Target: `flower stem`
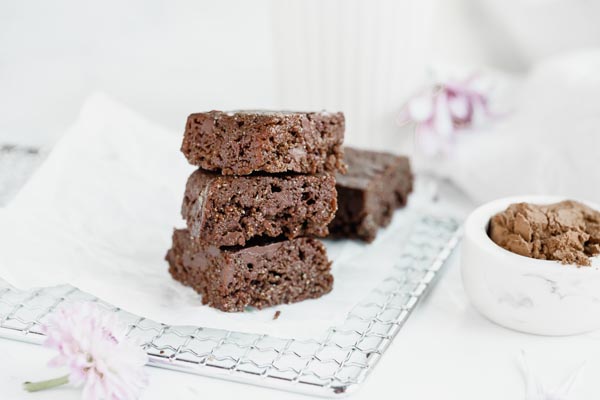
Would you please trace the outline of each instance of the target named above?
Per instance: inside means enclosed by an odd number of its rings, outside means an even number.
[[[55,387],[62,385],[67,384],[70,376],[66,375],[61,377],[37,382],[24,382],[23,387],[26,391],[30,392],[34,392],[43,390]]]

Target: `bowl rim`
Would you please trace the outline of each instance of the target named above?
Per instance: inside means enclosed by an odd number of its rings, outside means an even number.
[[[576,270],[580,273],[598,273],[600,270],[599,266],[582,266],[575,264],[564,264],[554,260],[546,260],[529,257],[514,253],[498,245],[491,239],[487,233],[487,226],[492,216],[504,210],[511,204],[525,202],[536,204],[549,204],[567,200],[577,201],[594,209],[600,211],[600,206],[596,203],[584,200],[570,198],[566,196],[554,195],[522,195],[499,198],[483,204],[479,206],[469,214],[465,222],[465,238],[469,238],[477,245],[492,255],[495,253],[499,257],[507,258],[511,265],[537,264],[546,268],[551,268],[562,272]]]

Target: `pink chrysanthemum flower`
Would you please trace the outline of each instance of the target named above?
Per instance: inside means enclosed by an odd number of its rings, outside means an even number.
[[[51,315],[48,321],[42,328],[47,337],[44,345],[57,350],[59,354],[50,361],[51,366],[68,368],[69,372],[66,376],[48,381],[33,383],[25,382],[25,389],[31,391],[41,390],[67,383],[77,386],[83,386],[82,399],[95,400],[132,400],[138,398],[148,381],[144,368],[148,356],[141,347],[126,338],[125,330],[114,313],[109,312],[92,303],[79,303],[59,309]]]
[[[416,123],[416,137],[417,143],[425,153],[430,155],[447,151],[449,146],[452,142],[454,134],[461,130],[470,128],[479,124],[492,115],[489,109],[489,99],[485,91],[479,87],[477,79],[473,77],[465,80],[448,81],[436,84],[419,93],[410,99],[401,111],[398,120],[401,125],[411,122]]]

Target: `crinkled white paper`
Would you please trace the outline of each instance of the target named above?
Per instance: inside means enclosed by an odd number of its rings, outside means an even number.
[[[179,213],[186,180],[193,170],[179,150],[182,133],[167,131],[150,123],[103,95],[95,95],[86,102],[78,120],[55,147],[43,165],[6,209],[0,209],[0,276],[19,288],[46,286],[68,283],[131,312],[168,324],[201,326],[296,337],[320,335],[329,327],[343,321],[347,312],[388,274],[400,251],[402,238],[410,226],[412,213],[408,210],[398,211],[391,226],[382,232],[374,244],[367,245],[354,241],[327,243],[330,256],[334,261],[333,270],[335,282],[333,291],[320,299],[243,313],[224,313],[202,305],[198,294],[172,279],[168,273],[164,255],[170,246],[173,227],[185,226]],[[276,310],[281,311],[280,318],[272,320]]]

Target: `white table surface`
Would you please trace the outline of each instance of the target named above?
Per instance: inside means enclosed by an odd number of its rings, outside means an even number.
[[[524,386],[517,360],[522,348],[526,351],[532,367],[549,386],[557,384],[582,361],[587,360],[587,365],[573,391],[573,399],[597,399],[600,392],[600,361],[600,332],[580,336],[558,338],[534,336],[510,331],[495,325],[482,317],[467,303],[460,281],[459,257],[455,254],[450,260],[445,273],[428,297],[420,304],[363,386],[350,398],[355,399],[493,399],[524,399]],[[79,399],[80,391],[68,387],[30,394],[21,390],[21,383],[26,380],[39,380],[57,376],[62,372],[45,366],[53,352],[39,346],[0,339],[0,399]],[[305,396],[156,368],[148,368],[150,383],[142,399],[189,399],[221,397],[226,398],[242,393],[245,399],[301,399]]]

